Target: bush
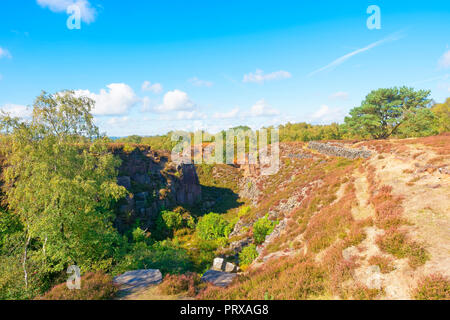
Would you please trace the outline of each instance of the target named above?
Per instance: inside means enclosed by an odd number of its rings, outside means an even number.
[[[168,229],[172,230],[176,230],[180,228],[181,228],[183,220],[183,219],[180,213],[171,211],[164,211],[163,210],[162,215],[163,220],[168,228]]]
[[[413,297],[417,300],[450,300],[450,282],[447,278],[440,274],[432,274],[420,280],[418,286],[413,293]]]
[[[268,219],[268,214],[266,214],[266,216],[260,219],[254,223],[253,228],[253,236],[257,244],[262,244],[265,240],[267,235],[271,234],[275,227],[277,223],[276,221],[272,221]]]
[[[143,242],[134,244],[129,253],[124,256],[118,265],[114,268],[114,274],[120,274],[129,270],[146,269],[159,269],[164,274],[168,273],[172,274],[176,273],[179,274],[184,273],[192,269],[192,263],[189,258],[188,251],[176,245],[170,241],[166,240],[149,245]]]
[[[240,218],[247,215],[251,212],[251,208],[248,206],[244,206],[242,207],[241,207],[238,213],[238,217]]]
[[[158,216],[155,223],[155,226],[152,231],[152,235],[154,239],[159,240],[163,240],[169,237],[173,236],[173,232],[178,229],[182,227],[183,219],[179,212],[167,211],[162,211]]]
[[[240,266],[247,266],[251,264],[258,256],[259,255],[254,244],[253,244],[246,247],[245,246],[241,252],[240,251],[239,258]]]
[[[140,242],[145,242],[148,237],[148,236],[147,232],[138,227],[137,228],[133,230],[132,235],[133,240],[135,243]]]
[[[197,232],[199,237],[203,240],[214,240],[218,239],[222,237],[227,237],[231,231],[229,224],[222,216],[216,213],[210,213],[200,218],[200,219],[197,225]]]
[[[194,297],[197,293],[196,287],[200,284],[200,278],[198,274],[190,272],[182,275],[166,275],[163,281],[159,286],[159,290],[162,294],[169,295],[173,295],[185,293],[190,297]]]
[[[100,272],[89,273],[82,277],[81,278],[81,290],[76,289],[72,290],[68,289],[66,283],[59,284],[52,289],[43,296],[37,299],[42,300],[104,300],[111,299],[115,296],[117,289],[113,283],[113,280],[111,276]]]

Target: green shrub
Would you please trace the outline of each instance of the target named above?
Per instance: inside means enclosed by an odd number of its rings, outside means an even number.
[[[175,230],[180,229],[182,225],[183,219],[180,213],[171,211],[163,211],[162,213],[162,217],[165,223],[169,230]]]
[[[164,240],[155,243],[151,245],[141,242],[134,244],[129,253],[124,256],[118,265],[114,268],[114,274],[119,274],[130,270],[145,269],[159,269],[164,274],[180,274],[192,270],[193,266],[186,249],[184,249],[170,241]]]
[[[240,266],[247,266],[251,264],[258,256],[259,255],[256,249],[256,245],[252,244],[248,246],[243,248],[244,249],[240,252],[239,257]]]
[[[169,237],[173,236],[174,231],[182,227],[183,221],[182,215],[178,212],[168,211],[162,211],[158,216],[155,223],[155,226],[152,231],[152,237],[156,240],[163,240]]]
[[[249,214],[251,210],[252,209],[248,206],[244,206],[242,207],[241,207],[238,213],[238,217],[240,218]]]
[[[200,239],[205,240],[214,240],[218,239],[222,237],[227,237],[231,231],[229,224],[222,216],[216,213],[210,213],[200,218],[200,219],[197,225],[197,232]]]
[[[111,276],[100,272],[95,273],[89,273],[82,277],[81,278],[81,290],[74,289],[72,290],[68,289],[66,283],[59,284],[52,289],[43,296],[37,299],[40,300],[104,300],[111,299],[115,296],[117,289],[113,283]]]
[[[253,236],[256,243],[259,244],[263,243],[265,240],[266,236],[270,234],[274,229],[278,222],[269,220],[268,215],[267,213],[266,216],[260,219],[254,223],[253,228]]]
[[[133,241],[137,243],[138,242],[145,242],[148,237],[146,231],[142,230],[141,228],[137,227],[137,228],[133,230],[132,235]]]

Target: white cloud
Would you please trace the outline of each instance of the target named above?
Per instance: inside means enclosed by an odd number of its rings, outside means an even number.
[[[210,87],[214,84],[212,82],[199,79],[196,77],[192,77],[194,78],[191,78],[187,81],[189,82],[193,85],[199,87]]]
[[[348,100],[349,96],[350,95],[346,92],[340,91],[335,93],[330,96],[330,99],[335,100]]]
[[[165,94],[163,100],[163,104],[156,107],[155,110],[159,112],[178,111],[188,111],[194,109],[195,105],[190,99],[188,95],[184,92],[176,89],[177,90],[170,91]]]
[[[100,94],[92,93],[88,90],[77,90],[76,94],[80,96],[86,96],[94,100],[96,103],[92,113],[95,115],[118,115],[126,113],[129,109],[139,101],[139,99],[131,87],[123,83],[114,83],[107,85],[108,90],[101,89],[99,93]]]
[[[258,101],[251,107],[250,111],[249,116],[254,117],[266,117],[278,115],[280,114],[278,110],[274,109],[268,104],[266,102],[264,99],[262,99]]]
[[[398,40],[402,37],[397,33],[395,33],[383,39],[370,44],[367,46],[363,48],[358,49],[343,56],[335,60],[329,64],[310,73],[308,76],[312,76],[323,71],[330,70],[328,69],[333,69],[346,61],[352,57],[358,54],[365,52],[382,44],[388,42]]]
[[[26,118],[28,118],[32,116],[32,109],[28,107],[23,105],[10,104],[6,104],[0,108],[1,110],[2,111],[8,114],[13,117]]]
[[[107,122],[107,124],[112,125],[124,124],[128,123],[130,119],[129,118],[128,116],[123,116],[125,117],[114,117],[110,118]]]
[[[207,119],[207,117],[204,113],[194,110],[190,111],[180,111],[178,112],[174,115],[164,115],[160,117],[160,120],[166,120],[170,121],[177,120],[203,120]]]
[[[444,53],[442,57],[440,58],[439,62],[439,66],[443,68],[449,68],[450,66],[450,50],[448,50],[448,51]]]
[[[148,81],[144,81],[141,87],[142,91],[147,91],[152,92],[158,94],[162,92],[163,90],[163,88],[161,84],[160,83],[156,83],[152,84],[152,83]]]
[[[81,19],[86,23],[90,23],[94,21],[96,17],[97,13],[96,9],[92,7],[90,2],[87,0],[37,0],[37,4],[44,8],[47,7],[53,12],[59,13],[60,12],[67,12],[68,7],[74,5],[79,6],[81,13]]]
[[[218,119],[230,119],[237,118],[239,113],[239,108],[237,107],[228,112],[222,113],[220,113],[218,112],[213,115],[213,118]]]
[[[341,109],[337,108],[330,108],[330,107],[326,105],[322,105],[319,110],[310,115],[310,119],[313,123],[326,124],[332,123],[335,122],[341,122],[344,118],[345,114]]]
[[[246,83],[263,83],[267,81],[277,80],[291,78],[292,76],[289,72],[281,70],[267,74],[266,74],[261,70],[257,69],[255,73],[253,73],[245,74],[242,81]]]
[[[12,56],[8,50],[1,47],[0,48],[0,59],[3,58],[12,58]]]

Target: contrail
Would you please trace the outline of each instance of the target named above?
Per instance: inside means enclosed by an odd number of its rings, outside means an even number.
[[[358,54],[362,53],[380,45],[387,42],[399,40],[399,39],[403,37],[397,32],[383,39],[370,44],[367,46],[363,48],[358,49],[343,56],[335,60],[329,64],[323,67],[312,72],[308,75],[309,77],[326,70],[334,68],[343,63],[350,58]]]

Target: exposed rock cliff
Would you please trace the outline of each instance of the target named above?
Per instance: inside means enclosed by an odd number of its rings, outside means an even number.
[[[148,146],[137,146],[133,151],[129,152],[125,151],[123,146],[114,146],[113,153],[121,158],[122,163],[119,169],[118,184],[124,186],[130,193],[128,197],[120,202],[117,209],[116,226],[120,232],[132,225],[138,220],[144,228],[150,228],[155,220],[160,210],[167,209],[180,205],[191,206],[201,200],[201,189],[195,167],[194,165],[187,164],[177,165],[170,161],[170,154],[164,152],[154,151]]]

